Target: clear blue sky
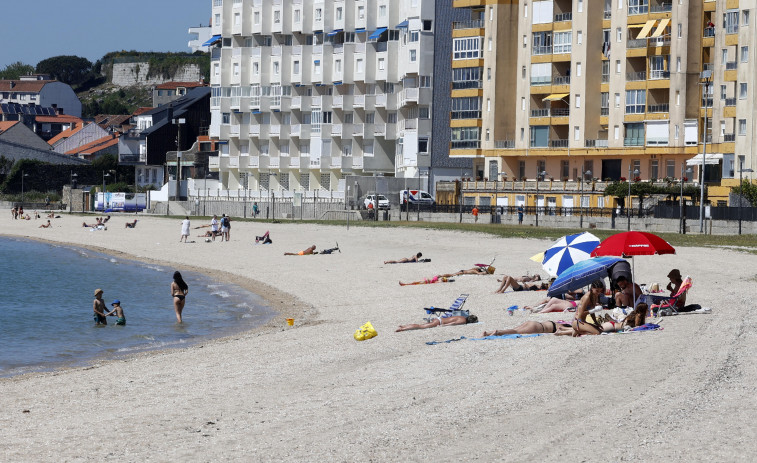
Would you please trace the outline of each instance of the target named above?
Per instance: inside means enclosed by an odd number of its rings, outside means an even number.
[[[84,57],[94,62],[109,52],[124,50],[167,52],[191,52],[186,43],[190,40],[187,31],[189,27],[208,24],[211,16],[212,0],[131,0],[126,2],[109,0],[1,0],[0,13],[4,19],[0,25],[0,69],[18,61],[34,66],[41,60],[60,55],[74,55]]]

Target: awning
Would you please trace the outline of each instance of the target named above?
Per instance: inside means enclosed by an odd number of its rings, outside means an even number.
[[[651,36],[652,37],[657,37],[661,36],[664,32],[667,26],[670,22],[670,18],[666,18],[661,20],[655,31]]]
[[[542,99],[544,100],[541,101],[557,101],[562,99],[567,96],[569,96],[569,94],[552,94]]]
[[[715,165],[719,164],[723,157],[723,153],[707,153],[705,157],[705,165]],[[701,153],[686,161],[687,166],[702,166],[702,155]]]
[[[323,31],[314,31],[313,33],[314,35],[318,35],[323,34]]]
[[[204,46],[208,46],[212,45],[217,42],[221,40],[221,35],[213,35],[211,38],[201,45]]]
[[[396,26],[396,29],[407,28],[409,23],[408,23],[407,19]]]
[[[366,32],[365,28],[358,28],[353,32],[358,33],[362,33]]]
[[[634,29],[639,28],[637,29],[643,28],[645,24],[643,23],[641,24],[635,24],[627,25],[627,28],[632,29]]]
[[[370,40],[374,40],[379,38],[381,34],[383,34],[387,29],[386,27],[382,27],[377,29],[372,33],[370,35],[368,38]]]
[[[637,40],[647,38],[648,35],[654,25],[656,21],[657,20],[648,20],[645,24],[636,38]]]
[[[333,85],[343,85],[343,81],[335,81],[334,80]]]
[[[335,29],[328,33],[327,32],[327,36],[334,36],[340,32],[342,32],[342,29]]]
[[[314,64],[320,64],[320,60],[314,60]]]

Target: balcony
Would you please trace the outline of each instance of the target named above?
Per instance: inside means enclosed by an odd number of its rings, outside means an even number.
[[[336,123],[338,124],[332,124],[331,129],[331,135],[336,137],[340,137],[341,138],[343,130],[343,126],[344,125]]]
[[[572,21],[572,12],[568,12],[564,13],[556,14],[555,17],[554,22],[561,22]]]
[[[456,81],[451,83],[452,90],[473,89],[478,89],[482,88],[483,84],[482,80],[475,80],[473,81]]]
[[[731,133],[732,134],[724,134],[722,135],[724,143],[725,142],[735,142],[735,134]]]
[[[630,82],[635,81],[645,81],[647,75],[646,71],[641,71],[639,72],[630,72],[626,73],[626,80]]]
[[[238,124],[234,124],[229,126],[229,133],[231,136],[238,137],[240,132],[240,125]]]
[[[601,83],[609,83],[610,79],[610,75],[608,74],[602,74],[601,77]]]
[[[417,130],[418,128],[418,120],[413,118],[409,118],[411,119],[401,119],[398,124],[399,127],[398,127],[400,131],[411,130]]]
[[[250,57],[255,58],[260,58],[262,54],[262,48],[260,47],[254,47],[250,48]]]
[[[247,167],[253,169],[255,169],[259,168],[260,164],[260,157],[258,156],[250,156],[248,160],[248,164]]]
[[[366,52],[366,44],[364,43],[358,43],[354,44],[354,53],[359,54],[365,54]]]
[[[609,107],[604,107],[600,108],[600,116],[608,116],[609,114]]]
[[[484,20],[477,20],[457,21],[453,22],[453,29],[469,29],[484,28]]]
[[[343,102],[344,98],[343,95],[333,95],[332,100],[332,107],[335,108],[342,108],[343,106]]]
[[[315,95],[311,97],[311,106],[315,108],[322,108],[322,96],[318,95],[319,96],[315,96]]]
[[[208,159],[209,168],[214,169],[218,169],[220,165],[220,157],[218,156],[209,156]]]
[[[290,157],[289,160],[289,167],[292,168],[299,168],[300,166],[300,158],[298,157]]]
[[[311,157],[309,163],[310,168],[320,168],[321,166],[321,158],[319,157]]]
[[[332,168],[341,168],[342,166],[342,160],[340,156],[332,156],[329,165]]]
[[[386,124],[382,123],[376,123],[378,124],[374,124],[374,135],[377,136],[385,136],[386,132]]]
[[[387,95],[385,94],[378,94],[376,95],[375,96],[375,106],[378,107],[386,107]]]
[[[530,117],[534,118],[545,117],[549,117],[550,112],[549,108],[541,108],[539,109],[532,109],[531,112]]]
[[[454,120],[457,119],[481,119],[481,114],[482,114],[481,110],[466,110],[464,111],[451,111],[450,118]]]
[[[603,14],[603,19],[608,20],[612,18],[612,14],[611,11],[604,11]]]
[[[404,88],[398,96],[399,100],[398,102],[399,106],[405,106],[409,103],[417,103],[419,96],[419,88]]]
[[[543,46],[533,46],[532,49],[532,55],[543,55],[552,54],[552,46],[550,45],[547,45]]]
[[[365,95],[353,95],[353,107],[357,107],[361,108],[365,107]]]
[[[451,141],[450,146],[451,149],[480,149],[480,140],[457,140],[455,141]]]
[[[567,139],[552,139],[554,140],[549,140],[549,147],[552,148],[568,148],[569,144],[569,140]]]
[[[624,146],[643,146],[644,144],[644,138],[642,137],[627,137],[625,138],[624,139]]]
[[[664,2],[665,3],[658,4],[654,4],[650,5],[650,13],[662,13],[671,12],[672,10],[672,3],[668,3]]]
[[[736,61],[731,61],[726,63],[726,70],[737,70],[738,66],[738,62]]]
[[[277,156],[270,156],[269,158],[269,162],[268,164],[269,168],[279,168],[280,166],[280,158]]]
[[[515,141],[513,140],[496,140],[495,139],[494,144],[495,149],[513,149],[515,146]]]
[[[586,139],[585,142],[585,147],[588,148],[607,148],[608,146],[608,140],[606,139]]]
[[[362,169],[363,167],[363,158],[361,157],[352,157],[352,161],[351,166],[354,169]]]
[[[570,76],[555,76],[552,82],[553,85],[569,85],[570,83]]]
[[[669,103],[664,103],[662,104],[651,104],[647,106],[647,113],[668,113],[669,111]]]
[[[628,39],[627,42],[627,48],[629,49],[633,49],[646,48],[648,44],[646,39]]]
[[[291,48],[291,55],[297,56],[302,55],[302,46],[300,45],[293,45]]]
[[[281,125],[279,124],[273,124],[269,126],[269,134],[270,136],[279,137],[281,132]]]
[[[570,108],[551,108],[550,111],[550,116],[553,117],[568,117],[570,114]]]
[[[302,97],[298,96],[293,96],[291,99],[290,108],[293,109],[297,109],[301,108]]]
[[[713,99],[711,95],[709,98],[702,98],[701,101],[701,107],[704,108],[712,108],[713,104]]]
[[[252,136],[259,137],[260,133],[260,127],[262,127],[258,124],[254,124],[256,125],[250,125],[249,128],[249,135]]]
[[[703,31],[703,37],[706,38],[715,37],[715,28],[713,27],[705,27]]]
[[[670,77],[670,73],[669,71],[661,70],[650,70],[650,74],[649,76],[650,80],[658,80],[669,79]]]
[[[730,107],[736,106],[737,100],[736,98],[726,98],[725,101],[725,106]]]
[[[301,131],[301,124],[292,124],[289,126],[290,130],[290,136],[295,137],[300,137]]]

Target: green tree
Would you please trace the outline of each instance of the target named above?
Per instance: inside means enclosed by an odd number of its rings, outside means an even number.
[[[19,79],[23,75],[27,75],[32,74],[36,71],[33,66],[18,61],[6,66],[0,73],[0,79],[5,80],[12,80]]]
[[[62,55],[49,58],[39,62],[36,68],[37,73],[48,74],[62,82],[71,85],[77,85],[88,80],[92,67],[92,63],[85,58],[71,55]]]
[[[757,205],[757,185],[753,184],[748,180],[743,180],[741,185],[737,187],[732,188],[733,192],[742,196],[749,201],[752,206]]]
[[[116,155],[110,154],[105,154],[98,157],[92,161],[92,169],[97,172],[98,171],[108,171],[115,170],[118,165],[118,159]]]

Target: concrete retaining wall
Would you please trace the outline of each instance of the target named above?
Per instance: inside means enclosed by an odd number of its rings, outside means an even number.
[[[174,76],[166,78],[162,75],[155,75],[148,78],[150,66],[148,62],[141,63],[113,63],[111,84],[124,87],[143,85],[155,85],[163,83],[167,81],[196,82],[200,80],[201,76],[201,71],[199,66],[195,64],[188,64],[177,70]]]

